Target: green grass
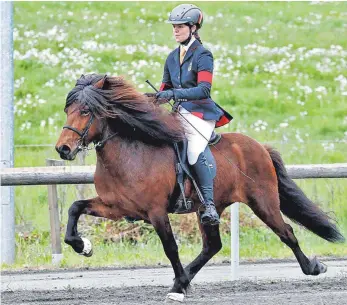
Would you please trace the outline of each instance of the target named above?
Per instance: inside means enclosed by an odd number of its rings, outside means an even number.
[[[233,114],[234,120],[228,127],[218,130],[242,132],[264,143],[269,143],[278,148],[287,164],[334,163],[347,161],[347,87],[345,83],[347,72],[346,58],[347,42],[347,2],[332,2],[313,5],[307,2],[203,2],[198,4],[204,12],[205,22],[200,34],[205,45],[213,51],[215,62],[212,97]],[[149,78],[158,88],[161,81],[163,65],[168,52],[177,46],[171,36],[171,27],[164,23],[168,12],[178,3],[129,2],[14,2],[15,89],[15,167],[45,166],[47,158],[59,158],[53,147],[65,122],[64,106],[67,93],[71,90],[80,74],[92,72],[122,75],[143,92],[152,92],[144,81]],[[61,266],[81,266],[122,265],[168,263],[157,237],[150,227],[141,225],[141,236],[136,236],[135,242],[130,238],[116,242],[109,242],[112,235],[134,227],[123,222],[95,221],[87,216],[81,223],[82,232],[93,240],[95,255],[89,259],[77,256],[70,248],[63,246],[64,260]],[[47,187],[43,186],[15,187],[17,259],[12,268],[50,266],[49,218],[47,200]],[[288,249],[244,207],[241,211],[241,258],[245,259],[294,257]],[[347,236],[346,180],[325,179],[298,181],[306,193],[327,211],[333,211],[345,236]],[[201,246],[195,218],[173,216],[173,221],[182,260],[188,263],[200,250]],[[296,234],[307,255],[322,255],[347,256],[346,246],[329,244],[294,225]],[[58,186],[62,217],[62,236],[65,229],[68,207],[76,199],[77,193],[75,186]],[[227,215],[222,226],[223,249],[214,260],[223,262],[230,254],[229,220]],[[86,158],[86,164],[95,164],[95,156],[92,151]],[[86,198],[96,193],[90,185],[86,191]],[[51,144],[49,147],[24,147],[38,144]],[[153,45],[159,50],[149,55]]]

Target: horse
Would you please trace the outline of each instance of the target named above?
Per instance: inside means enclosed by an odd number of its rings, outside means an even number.
[[[192,280],[199,271],[222,247],[219,226],[202,225],[199,221],[203,247],[201,253],[189,264],[184,268],[181,263],[178,253],[178,248],[170,224],[168,209],[173,200],[177,200],[179,193],[175,192],[176,186],[176,157],[173,145],[184,139],[184,127],[177,113],[170,112],[153,98],[137,91],[134,86],[121,77],[96,74],[89,74],[80,76],[75,86],[68,94],[65,107],[67,119],[56,145],[56,149],[62,159],[73,160],[78,152],[86,148],[90,143],[94,143],[97,158],[94,182],[98,197],[75,201],[68,210],[68,221],[64,241],[78,253],[88,257],[93,254],[91,242],[78,234],[77,223],[81,214],[107,218],[115,221],[127,216],[141,219],[152,224],[162,243],[164,251],[172,266],[174,273],[174,283],[167,297],[171,299],[183,299]],[[217,174],[214,180],[214,201],[219,215],[230,205],[236,202],[241,202],[249,206],[252,210],[293,252],[302,270],[305,275],[318,275],[327,271],[327,267],[316,258],[310,259],[303,253],[295,236],[292,227],[283,220],[281,212],[288,217],[329,242],[344,242],[344,238],[331,218],[309,199],[288,175],[279,152],[241,133],[221,133],[221,140],[211,148],[217,165]],[[196,191],[189,179],[185,184],[185,195],[193,200],[193,205],[189,213],[198,212],[200,204]]]

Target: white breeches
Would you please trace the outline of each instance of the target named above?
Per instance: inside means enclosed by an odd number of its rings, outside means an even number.
[[[216,121],[214,120],[203,120],[198,117],[191,114],[191,113],[181,106],[179,106],[178,110],[184,117],[189,123],[187,123],[181,116],[180,118],[185,127],[186,131],[186,135],[188,142],[187,152],[188,160],[189,164],[192,165],[196,163],[199,155],[204,151],[215,127]],[[191,123],[195,128],[190,125]],[[201,133],[203,136],[202,138]]]

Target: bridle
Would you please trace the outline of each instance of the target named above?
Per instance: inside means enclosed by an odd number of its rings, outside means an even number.
[[[78,151],[82,151],[91,150],[93,149],[98,150],[102,149],[107,141],[117,135],[119,133],[115,133],[98,142],[94,141],[93,140],[94,147],[90,148],[89,148],[87,143],[86,145],[86,139],[90,128],[93,122],[95,117],[93,113],[91,111],[90,113],[90,117],[87,124],[83,130],[81,131],[73,127],[68,125],[64,125],[62,129],[68,129],[78,134],[80,137],[78,141],[78,148],[77,146]]]

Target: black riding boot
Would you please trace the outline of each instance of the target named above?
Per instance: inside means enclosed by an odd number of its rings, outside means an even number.
[[[213,200],[213,180],[216,174],[216,164],[213,156],[208,146],[207,146],[204,152],[200,154],[196,163],[192,167],[196,175],[197,182],[201,191],[204,200],[202,210],[199,209],[200,220],[202,224],[215,225],[220,223],[218,214],[215,207]]]

